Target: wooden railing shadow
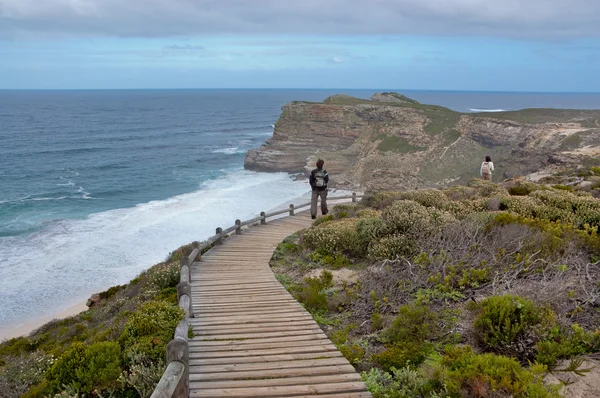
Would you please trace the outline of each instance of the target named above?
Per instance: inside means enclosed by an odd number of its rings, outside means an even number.
[[[223,239],[233,234],[241,235],[243,227],[250,228],[256,225],[267,225],[267,219],[287,214],[294,217],[296,211],[311,206],[311,201],[298,205],[290,204],[290,208],[270,213],[261,212],[259,216],[245,221],[236,220],[234,225],[226,229],[216,228],[216,234],[201,243],[193,242],[193,252],[188,256],[181,259],[180,281],[177,288],[179,307],[183,309],[186,315],[178,325],[174,334],[174,338],[167,346],[167,367],[159,383],[150,398],[189,398],[189,346],[188,342],[189,328],[189,319],[194,317],[191,296],[191,289],[190,284],[191,280],[190,267],[194,261],[199,260],[202,254],[212,247],[223,243]],[[344,200],[351,200],[355,202],[364,196],[354,193],[350,196],[329,197],[327,201]]]

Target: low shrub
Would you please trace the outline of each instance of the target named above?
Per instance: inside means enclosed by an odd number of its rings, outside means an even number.
[[[119,339],[124,351],[125,355],[129,355],[133,351],[143,353],[153,360],[157,361],[164,359],[167,344],[173,338],[173,334],[178,324],[184,315],[184,311],[177,306],[163,301],[152,301],[144,304],[140,310],[132,314],[126,323]]]
[[[368,258],[375,261],[389,259],[396,259],[401,256],[405,256],[412,255],[417,249],[415,241],[404,235],[390,235],[377,240],[373,240],[368,249]]]
[[[171,287],[176,287],[180,280],[180,266],[176,261],[171,263],[167,264],[163,267],[158,268],[149,275],[149,279],[152,284],[159,290]]]
[[[107,299],[113,296],[121,290],[125,288],[127,286],[125,285],[118,285],[116,286],[110,287],[109,289],[103,292],[99,293],[100,300],[101,299]]]
[[[370,243],[376,241],[389,233],[389,230],[387,225],[383,219],[379,217],[371,217],[367,218],[362,218],[357,221],[355,226],[359,241],[361,246],[366,250]]]
[[[416,342],[422,342],[428,340],[435,340],[439,335],[435,332],[439,330],[440,314],[433,311],[426,305],[421,305],[414,303],[400,306],[398,315],[394,319],[391,324],[382,334],[383,338],[391,343]]]
[[[390,371],[394,368],[411,367],[415,367],[421,364],[433,350],[433,344],[407,341],[401,343],[388,346],[383,352],[372,355],[371,360],[386,371]]]
[[[570,330],[558,330],[547,340],[538,342],[536,346],[536,354],[535,358],[536,362],[546,365],[551,369],[558,359],[568,359],[578,355],[590,354],[600,351],[600,330],[592,331],[587,331],[577,324],[572,324]]]
[[[127,366],[128,370],[123,372],[120,379],[123,382],[128,386],[136,391],[140,398],[149,398],[152,394],[156,386],[160,380],[165,370],[165,362],[163,361],[154,362],[144,354],[132,350],[127,357]]]
[[[347,267],[353,263],[343,255],[339,253],[329,253],[318,250],[315,250],[310,256],[311,261],[318,263],[323,266],[333,269],[339,269],[343,267]]]
[[[535,397],[540,398],[559,398],[558,386],[544,386],[543,377],[546,371],[546,367],[542,365],[536,365],[528,369],[522,368],[518,361],[514,359],[494,354],[476,354],[470,346],[448,348],[445,354],[437,363],[433,364],[430,372],[433,377],[432,386],[445,390],[448,397],[484,397],[493,395],[497,396],[513,396],[517,398]]]
[[[538,306],[529,299],[511,295],[487,297],[475,306],[480,311],[475,320],[474,324],[478,339],[487,348],[500,352],[514,355],[521,358],[530,354],[529,351],[532,347],[551,327],[554,321],[554,315],[550,310]]]
[[[323,224],[328,223],[334,220],[335,218],[333,214],[329,214],[329,215],[322,217],[318,218],[314,221],[312,225],[315,227],[320,225]]]
[[[72,344],[71,348],[65,352],[47,372],[46,377],[49,383],[49,390],[54,393],[58,393],[64,390],[65,386],[69,386],[75,391],[82,394],[90,394],[94,391],[102,391],[106,389],[118,387],[118,379],[121,373],[120,358],[121,350],[119,344],[112,342],[100,342],[87,346],[82,343],[77,342]]]
[[[327,302],[327,298],[325,291],[333,286],[333,276],[331,272],[324,270],[319,277],[306,277],[303,284],[298,287],[295,293],[296,298],[310,311],[327,310],[328,307]]]
[[[476,190],[478,196],[484,197],[486,198],[492,196],[506,196],[508,193],[506,189],[499,185],[493,182],[475,178],[468,183],[468,187],[472,188]]]
[[[409,368],[391,369],[391,373],[384,372],[376,368],[372,368],[367,372],[363,372],[361,375],[366,385],[368,390],[372,393],[374,398],[413,398],[422,396],[421,393],[425,384],[425,380],[420,373]]]
[[[518,185],[519,186],[514,186],[509,188],[508,191],[511,196],[525,196],[529,195],[530,191],[527,187]]]
[[[23,355],[7,357],[6,364],[0,367],[0,396],[4,398],[18,398],[24,395],[31,387],[39,384],[43,381],[45,372],[52,366],[55,360],[53,356],[37,351],[39,352],[30,353]]]
[[[357,204],[338,204],[333,207],[333,216],[338,219],[346,218],[351,217],[355,217],[357,212],[361,207]]]
[[[364,252],[360,244],[360,240],[355,228],[357,219],[344,219],[339,221],[323,224],[309,229],[304,232],[301,239],[302,244],[311,249],[329,253],[340,253],[352,255],[360,255]]]

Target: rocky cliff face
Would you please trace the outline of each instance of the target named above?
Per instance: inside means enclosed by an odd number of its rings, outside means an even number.
[[[423,186],[438,186],[467,180],[478,175],[481,162],[485,155],[491,155],[497,170],[495,179],[527,174],[554,165],[591,161],[600,157],[600,111],[589,111],[538,109],[488,114],[461,114],[442,107],[421,104],[411,99],[395,93],[375,94],[370,101],[346,96],[333,96],[320,103],[295,102],[285,105],[272,137],[263,147],[248,152],[245,163],[247,169],[262,171],[286,171],[292,173],[305,173],[312,169],[317,157],[324,158],[327,168],[338,187],[357,188],[415,188]]]

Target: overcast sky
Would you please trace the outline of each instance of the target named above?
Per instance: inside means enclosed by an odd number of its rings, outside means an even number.
[[[527,91],[600,91],[600,7],[595,0],[188,0],[0,0],[0,88],[208,88],[221,87],[342,88]]]

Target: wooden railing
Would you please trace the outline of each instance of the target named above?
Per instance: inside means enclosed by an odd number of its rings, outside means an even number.
[[[189,324],[189,319],[194,317],[191,296],[191,289],[190,285],[191,279],[190,267],[194,261],[199,260],[202,254],[213,246],[222,244],[224,239],[232,234],[241,235],[243,226],[249,228],[257,224],[266,225],[268,218],[276,217],[287,213],[290,216],[294,216],[296,211],[302,208],[310,206],[311,202],[298,205],[290,204],[288,209],[267,213],[261,212],[259,216],[246,221],[236,220],[234,225],[226,229],[216,228],[216,234],[201,243],[193,241],[193,250],[190,255],[181,259],[180,280],[177,289],[179,307],[184,310],[185,316],[178,325],[175,331],[174,338],[167,346],[167,368],[150,398],[189,398],[189,346],[188,342]],[[331,197],[327,200],[345,200],[352,199],[353,203],[364,196],[354,193],[350,196]]]

